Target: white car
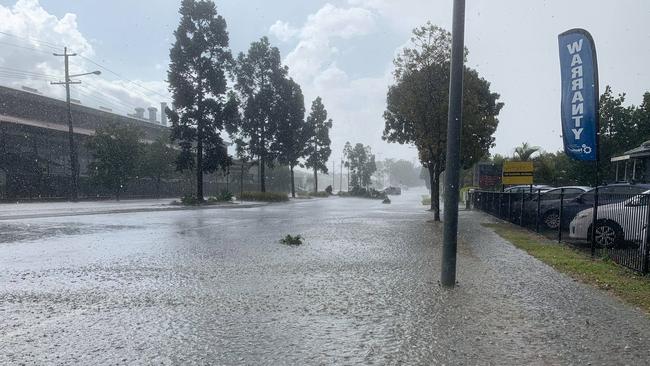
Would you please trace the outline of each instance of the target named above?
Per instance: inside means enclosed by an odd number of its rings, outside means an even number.
[[[646,236],[648,221],[647,214],[650,198],[650,190],[622,202],[604,205],[598,207],[598,213],[597,224],[595,230],[596,245],[600,247],[612,248],[621,244],[625,241],[630,241],[643,244]],[[579,212],[570,223],[569,232],[569,236],[574,239],[589,239],[591,236],[591,228],[593,216],[593,207]]]

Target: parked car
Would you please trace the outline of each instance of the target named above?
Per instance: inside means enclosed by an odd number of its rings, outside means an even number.
[[[521,201],[523,196],[524,204],[531,199],[532,193],[536,193],[538,191],[545,192],[554,188],[554,187],[546,185],[518,185],[506,188],[503,192],[506,193],[501,202],[502,213],[506,215],[509,213],[510,215],[509,219],[512,221],[516,221],[520,218],[521,208]]]
[[[388,195],[401,195],[401,188],[399,187],[389,186],[382,191]]]
[[[595,231],[595,240],[598,247],[612,248],[620,245],[625,241],[632,241],[640,243],[644,242],[646,231],[648,209],[650,200],[650,189],[641,195],[635,196],[622,202],[603,205],[598,207]],[[593,219],[593,208],[588,208],[578,213],[570,223],[569,236],[574,239],[590,239]]]
[[[562,193],[564,193],[564,200],[572,199],[583,193],[586,192],[593,188],[586,186],[563,186],[545,191],[541,190],[539,196],[536,191],[532,195],[530,199],[525,202],[524,211],[524,220],[529,223],[535,223],[536,221],[538,202],[539,200],[540,212],[543,212],[542,207],[546,208],[548,206],[543,204],[548,201],[555,201],[559,203],[560,198]],[[548,228],[557,228],[559,221],[559,211],[544,215],[540,215],[540,223],[544,225]],[[544,222],[544,220],[548,220],[548,222]]]
[[[554,188],[552,186],[544,185],[518,185],[514,186],[508,187],[503,190],[504,193],[520,193],[524,192],[525,193],[536,192],[539,190],[543,191],[547,191]]]
[[[570,223],[577,214],[586,209],[593,207],[595,188],[580,194],[574,198],[565,199],[562,205],[562,218],[560,223],[560,199],[552,199],[541,202],[540,207],[540,218],[544,228],[549,229],[557,229],[560,224],[563,228],[568,228]],[[599,206],[621,202],[627,200],[633,195],[641,194],[645,191],[650,190],[650,184],[640,184],[618,183],[598,187],[599,193]]]

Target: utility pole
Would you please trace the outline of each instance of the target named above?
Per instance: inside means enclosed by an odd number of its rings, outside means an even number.
[[[70,84],[81,84],[81,81],[72,81],[70,78],[93,74],[96,75],[100,75],[101,71],[96,71],[72,75],[69,74],[69,57],[78,55],[75,53],[68,53],[67,47],[64,47],[64,53],[62,54],[53,53],[53,56],[64,57],[64,63],[65,81],[59,82],[51,82],[52,85],[65,85],[66,91],[67,120],[68,124],[69,154],[70,152],[71,179],[71,192],[70,196],[71,200],[75,202],[78,201],[78,192],[79,164],[77,151],[74,139],[74,134],[71,109],[70,88]]]
[[[69,57],[78,55],[75,53],[68,54],[67,47],[64,47],[64,54],[53,53],[54,56],[64,57],[65,73],[65,81],[61,82],[52,82],[51,85],[65,85],[66,91],[67,118],[68,126],[68,132],[69,148],[71,172],[71,200],[76,202],[78,199],[78,188],[79,166],[76,147],[74,141],[74,133],[73,129],[71,108],[70,91],[70,84],[80,84],[80,81],[71,81],[69,73]]]
[[[461,130],[462,122],[464,55],[465,0],[454,0],[453,10],[452,45],[447,133],[446,165],[445,174],[444,215],[443,244],[441,274],[441,283],[442,287],[454,288],[456,281],[457,241],[458,227],[458,215],[459,183]]]

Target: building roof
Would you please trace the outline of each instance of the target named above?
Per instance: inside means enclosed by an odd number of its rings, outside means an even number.
[[[625,152],[624,154],[610,158],[612,162],[621,161],[637,158],[650,158],[650,141],[646,141],[638,147]]]

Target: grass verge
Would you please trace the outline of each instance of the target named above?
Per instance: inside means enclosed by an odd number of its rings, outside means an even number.
[[[540,236],[528,230],[507,224],[482,224],[492,229],[504,239],[559,271],[585,283],[590,284],[614,294],[623,300],[638,307],[650,315],[650,278],[638,274],[606,259],[593,259],[588,255]]]

